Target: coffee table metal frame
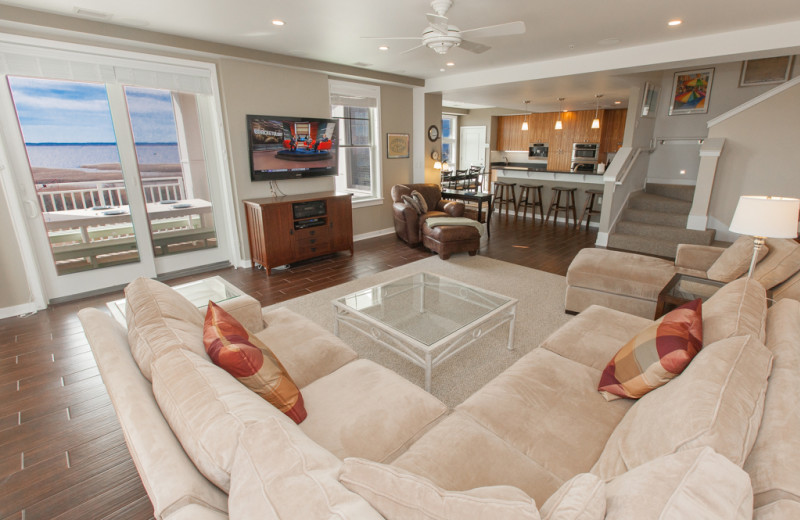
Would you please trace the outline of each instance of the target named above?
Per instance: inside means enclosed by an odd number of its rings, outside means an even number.
[[[339,337],[341,324],[347,325],[409,361],[425,370],[425,390],[430,391],[432,369],[503,324],[509,323],[507,349],[513,351],[515,317],[518,300],[441,276],[428,273],[416,273],[422,275],[422,283],[414,283],[413,279],[414,275],[407,276],[368,288],[333,300],[334,322],[334,334]],[[396,296],[405,292],[417,290],[421,291],[418,313],[425,313],[425,288],[435,286],[424,282],[426,275],[436,277],[440,282],[436,287],[440,292],[472,304],[485,307],[488,311],[478,318],[468,323],[428,345],[398,330],[378,319],[353,308],[344,303],[346,299],[364,291],[379,288],[408,279],[408,287],[387,297]],[[487,296],[504,299],[504,303],[497,305],[490,301]]]

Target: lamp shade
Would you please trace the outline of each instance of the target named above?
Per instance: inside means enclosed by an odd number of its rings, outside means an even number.
[[[758,196],[741,196],[736,209],[729,230],[741,234],[767,238],[795,238],[798,234],[798,216],[800,212],[800,199],[780,197]]]
[[[442,168],[442,163],[439,161],[435,161],[434,164],[434,169],[441,170]]]

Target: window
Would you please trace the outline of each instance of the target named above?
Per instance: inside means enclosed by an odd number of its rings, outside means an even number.
[[[379,103],[380,87],[332,80],[329,85],[332,117],[339,119],[339,155],[338,164],[339,172],[335,182],[338,190],[354,193],[354,201],[381,200],[380,174]]]
[[[457,116],[451,115],[443,115],[442,120],[442,161],[447,163],[451,170],[457,169],[457,164],[458,160],[457,153]]]

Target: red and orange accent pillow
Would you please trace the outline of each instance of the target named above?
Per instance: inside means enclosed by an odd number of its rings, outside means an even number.
[[[682,372],[702,347],[702,324],[701,299],[697,299],[673,310],[637,334],[615,354],[602,373],[598,389],[608,401],[621,397],[639,398],[655,388],[663,385]]]
[[[270,349],[241,325],[238,321],[216,304],[209,301],[204,324],[203,340],[207,352],[213,363],[224,369],[243,384],[269,402],[299,424],[306,418],[307,414],[300,391],[283,366]]]

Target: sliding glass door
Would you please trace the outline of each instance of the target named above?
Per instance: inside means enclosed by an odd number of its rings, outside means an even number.
[[[21,176],[26,168],[28,180],[19,182],[39,265],[48,299],[63,297],[118,286],[138,276],[154,277],[160,274],[225,262],[229,258],[219,243],[215,222],[216,206],[206,164],[208,137],[204,132],[203,96],[161,89],[7,75],[7,85],[25,151],[25,169],[18,160],[14,172]]]

